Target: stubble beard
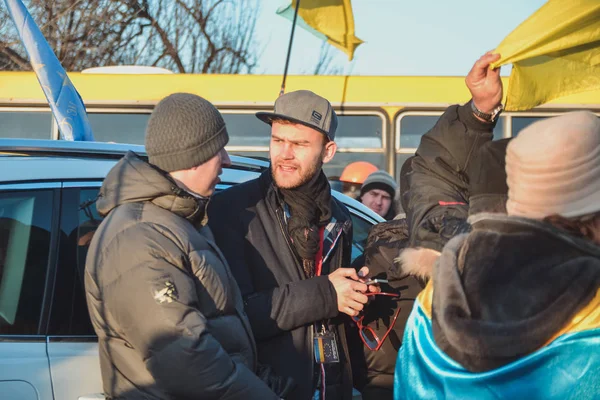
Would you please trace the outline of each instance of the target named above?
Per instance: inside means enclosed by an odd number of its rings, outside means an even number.
[[[320,157],[315,163],[310,165],[308,169],[297,168],[299,175],[296,179],[292,180],[288,180],[280,179],[277,175],[275,171],[277,170],[277,165],[275,165],[275,169],[271,169],[272,178],[278,188],[283,189],[294,189],[299,187],[305,184],[311,180],[315,175],[315,174],[320,173],[323,164]]]

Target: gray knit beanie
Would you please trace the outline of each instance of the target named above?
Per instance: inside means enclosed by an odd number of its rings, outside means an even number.
[[[224,120],[214,105],[200,96],[186,93],[175,93],[164,98],[157,104],[150,117],[145,136],[145,147],[150,163],[165,171],[170,172],[187,169],[200,165],[212,158],[228,143],[229,139]]]
[[[379,170],[372,173],[366,178],[361,187],[361,196],[365,193],[373,189],[384,190],[389,193],[392,198],[394,198],[398,185],[394,179],[390,174],[383,170]]]

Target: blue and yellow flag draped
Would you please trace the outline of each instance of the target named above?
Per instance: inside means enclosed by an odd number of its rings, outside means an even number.
[[[574,317],[570,323],[541,349],[519,360],[497,369],[481,373],[471,373],[440,350],[435,343],[431,320],[431,310],[433,287],[430,283],[418,297],[407,323],[402,347],[399,352],[395,375],[394,400],[433,399],[505,399],[509,400],[522,399],[533,400],[596,399],[600,397],[600,290],[592,301]]]
[[[335,47],[341,50],[348,55],[349,60],[353,60],[354,50],[364,42],[355,36],[354,19],[350,0],[301,0],[298,12],[298,19],[297,24],[322,40],[326,41]],[[281,7],[277,10],[278,14],[292,21],[297,5],[297,0],[292,0],[289,4]]]
[[[513,68],[508,85],[506,110],[526,110],[560,97],[584,91],[600,89],[600,0],[550,0],[507,36],[493,52],[501,54],[501,59],[495,63],[493,67],[513,63]]]
[[[78,140],[93,141],[92,132],[82,100],[67,75],[65,71],[21,0],[5,0],[6,5],[28,55],[29,59],[47,99],[60,131],[61,139],[66,140]]]

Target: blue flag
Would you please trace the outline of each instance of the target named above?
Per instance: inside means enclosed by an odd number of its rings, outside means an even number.
[[[62,140],[93,141],[93,135],[82,99],[68,77],[64,69],[21,0],[4,0],[28,55],[29,59],[51,108],[53,114],[58,126]]]
[[[472,372],[468,371],[442,351],[435,341],[431,319],[418,298],[407,322],[395,369],[394,400],[479,399],[527,399],[531,400],[544,399],[599,399],[600,386],[600,328],[592,328],[563,334],[550,343],[530,354],[523,356],[517,360],[492,370],[481,372]],[[599,322],[597,313],[585,317],[578,314],[572,321],[588,319],[590,326]],[[591,310],[597,310],[590,302]]]

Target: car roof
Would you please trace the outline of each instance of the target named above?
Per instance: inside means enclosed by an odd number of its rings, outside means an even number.
[[[49,181],[102,181],[110,170],[128,151],[132,151],[143,158],[147,157],[144,146],[110,143],[52,140],[20,139],[10,139],[0,138],[0,185]],[[231,185],[241,183],[255,178],[270,166],[267,161],[231,155],[232,166],[224,169],[218,189],[225,189]],[[339,192],[332,190],[333,196],[348,206],[371,218],[375,222],[383,222],[383,218],[359,202]]]
[[[85,180],[102,180],[108,172],[128,151],[132,151],[143,158],[147,157],[144,146],[93,142],[81,142],[50,140],[12,139],[0,139],[0,183],[9,183],[38,181]],[[269,162],[231,155],[232,167],[225,169],[221,178],[222,182],[233,184],[240,183],[255,177],[269,166]]]

